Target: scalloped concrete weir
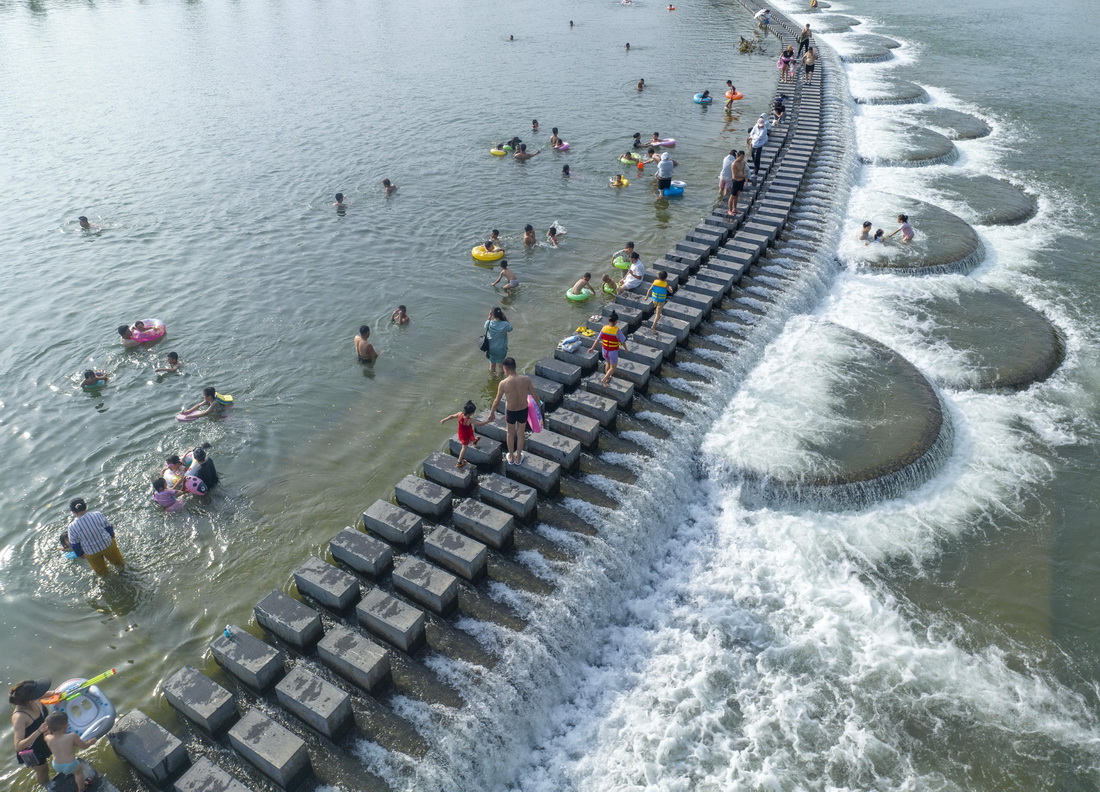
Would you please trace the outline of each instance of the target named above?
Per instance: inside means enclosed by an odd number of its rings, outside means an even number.
[[[440,656],[491,669],[499,658],[462,627],[469,620],[492,619],[510,629],[522,630],[526,623],[488,589],[503,585],[551,596],[556,584],[523,566],[518,553],[549,548],[549,539],[531,527],[538,520],[564,531],[591,535],[599,530],[560,506],[563,498],[609,500],[589,484],[585,458],[629,445],[643,455],[647,450],[620,435],[620,423],[637,432],[640,415],[661,410],[664,396],[690,398],[680,385],[699,365],[680,367],[681,350],[699,345],[750,356],[750,336],[777,332],[789,311],[772,320],[760,291],[780,291],[796,281],[777,272],[789,229],[816,222],[797,215],[806,178],[833,132],[822,128],[824,106],[838,60],[825,51],[812,84],[783,85],[789,97],[788,120],[773,131],[757,178],[740,197],[743,214],[730,218],[722,207],[701,218],[649,271],[668,268],[679,290],[654,333],[648,326],[655,306],[641,296],[627,295],[613,305],[626,320],[632,352],[609,388],[592,376],[600,363],[594,353],[557,351],[530,364],[546,402],[546,436],[533,435],[525,451],[531,463],[510,466],[500,453],[505,436],[496,423],[481,427],[479,445],[468,449],[463,469],[453,461],[461,446],[448,439],[418,467],[424,473],[395,478],[393,494],[365,507],[361,523],[338,532],[321,555],[298,567],[295,586],[270,593],[256,610],[256,621],[213,641],[210,651],[227,672],[224,683],[245,715],[232,729],[230,746],[247,761],[234,764],[259,770],[245,785],[265,788],[261,775],[280,784],[331,761],[336,764],[363,738],[389,751],[421,757],[431,748],[393,702],[408,696],[441,707],[464,707],[463,697],[432,670]],[[798,26],[776,12],[769,34],[797,47]],[[309,734],[313,761],[302,766],[297,744],[284,735]],[[275,734],[280,750],[267,752],[251,738]],[[386,789],[386,782],[361,770],[373,789]],[[208,774],[222,780],[229,774],[212,765]],[[345,725],[347,700],[352,704],[351,725]]]

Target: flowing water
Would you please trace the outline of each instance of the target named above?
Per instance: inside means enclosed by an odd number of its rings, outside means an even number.
[[[775,55],[739,57],[730,44],[750,26],[741,7],[524,3],[472,9],[431,5],[27,2],[0,7],[0,135],[9,165],[0,170],[7,386],[2,392],[4,640],[0,662],[11,681],[45,672],[56,679],[118,665],[114,702],[173,718],[150,694],[181,663],[196,663],[221,624],[246,620],[252,604],[447,437],[435,421],[491,389],[473,342],[488,307],[501,303],[513,322],[512,353],[532,361],[589,311],[566,303],[559,292],[631,237],[649,259],[661,255],[710,205],[717,162],[771,95]],[[954,142],[958,155],[924,167],[896,167],[900,136],[924,141],[919,105],[846,105],[829,113],[830,136],[845,146],[826,188],[809,185],[800,225],[759,283],[800,281],[776,299],[751,291],[763,315],[746,345],[734,337],[736,310],[665,374],[670,387],[641,400],[622,444],[585,466],[584,483],[598,496],[563,503],[594,535],[538,527],[563,555],[522,552],[519,561],[558,585],[545,597],[490,584],[487,591],[530,621],[522,633],[463,616],[456,623],[500,656],[493,671],[430,653],[425,662],[468,700],[459,711],[398,696],[389,702],[433,747],[422,759],[357,742],[363,763],[398,789],[1095,789],[1100,783],[1096,602],[1097,400],[1091,234],[1098,175],[1084,166],[1100,103],[1064,92],[1064,26],[991,22],[1036,13],[1022,2],[928,3],[902,8],[833,0],[830,11],[793,19],[863,20],[822,42],[879,33],[902,43],[890,60],[844,66],[853,93],[872,92],[895,76],[923,86],[935,104],[984,118],[993,134]],[[918,421],[922,403],[869,364],[856,334],[896,351],[932,382],[951,435],[922,475],[899,480],[859,508],[745,497],[744,472],[834,473],[882,451],[888,420]],[[1015,225],[974,225],[985,255],[966,271],[912,277],[835,264],[859,258],[852,231],[865,218],[890,231],[907,198],[977,221],[954,174],[1007,179],[1035,198],[1036,216]],[[966,302],[975,330],[943,307],[972,299],[976,282],[1022,302],[1054,324],[1065,349],[1052,376],[1024,390],[979,387],[1023,349],[988,326],[1012,310]],[[132,570],[101,582],[58,556],[54,543],[71,496],[86,495],[117,524]],[[146,485],[163,454],[209,439],[225,483],[209,504],[172,517],[152,511]],[[657,202],[647,184],[606,188],[632,131],[676,136],[685,200]],[[501,228],[525,286],[502,300],[466,253],[491,227]],[[560,128],[574,150],[519,163],[487,156],[491,143],[528,132],[531,117]],[[170,415],[208,383],[235,394],[238,404],[218,423],[175,424]],[[142,316],[165,318],[170,339],[149,351],[113,346],[112,327]],[[752,101],[735,117],[690,104],[690,94],[732,78]],[[520,250],[518,229],[558,221],[569,230],[561,249]],[[353,328],[366,321],[384,357],[371,369],[348,360]],[[80,392],[75,372],[89,366],[111,368],[115,378],[100,394]],[[1097,23],[1095,7],[1073,0],[1058,13],[1085,31]],[[186,361],[182,376],[157,378],[151,364],[172,348]],[[397,330],[384,321],[395,303],[408,303],[414,324]],[[346,768],[321,775],[348,792],[366,785]],[[346,216],[329,206],[337,189],[350,196]],[[79,213],[103,228],[92,236],[77,231]],[[377,184],[386,175],[402,188],[385,199]],[[7,771],[5,781],[27,790],[29,778]],[[100,766],[126,776],[100,748]]]

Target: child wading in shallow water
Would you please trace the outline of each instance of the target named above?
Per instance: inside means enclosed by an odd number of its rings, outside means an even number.
[[[462,468],[467,464],[464,458],[468,445],[477,446],[480,439],[475,435],[473,418],[477,406],[471,401],[467,401],[462,411],[448,416],[440,420],[440,425],[453,419],[458,421],[457,439],[461,445],[461,449],[457,458],[456,467]]]

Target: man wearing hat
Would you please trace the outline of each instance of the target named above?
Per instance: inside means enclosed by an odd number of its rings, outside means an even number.
[[[18,763],[34,769],[38,783],[44,787],[49,779],[48,761],[51,754],[44,737],[46,731],[45,722],[49,710],[39,701],[51,688],[51,681],[48,677],[34,680],[25,680],[12,687],[9,693],[9,701],[14,707],[12,722],[17,759]]]

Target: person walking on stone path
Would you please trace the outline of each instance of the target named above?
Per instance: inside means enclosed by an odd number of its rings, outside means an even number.
[[[808,22],[798,36],[799,47],[796,56],[801,57],[804,51],[805,51],[809,48],[812,35],[809,22]]]
[[[515,465],[522,464],[524,460],[524,450],[525,434],[528,417],[528,397],[531,397],[542,411],[543,405],[530,377],[516,373],[516,362],[512,357],[508,357],[503,360],[502,367],[506,377],[499,383],[497,392],[486,419],[476,422],[476,426],[482,426],[491,422],[502,399],[505,403],[507,463]]]
[[[811,84],[815,67],[817,57],[813,47],[809,47],[806,53],[801,57],[805,75],[805,84]]]
[[[474,414],[476,410],[476,405],[472,400],[468,400],[465,404],[462,411],[452,414],[441,419],[440,425],[454,419],[458,421],[457,439],[461,446],[456,462],[456,468],[462,468],[467,464],[465,458],[467,447],[471,445],[477,446],[480,439],[474,434]]]
[[[605,362],[605,374],[601,381],[604,386],[608,385],[617,368],[619,351],[626,351],[626,339],[618,325],[619,317],[617,311],[612,310],[605,325],[597,335],[589,350],[593,352],[598,343],[602,346],[602,355]]]

